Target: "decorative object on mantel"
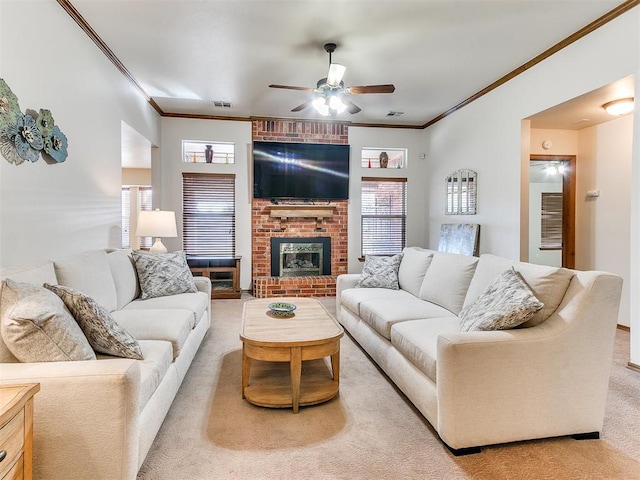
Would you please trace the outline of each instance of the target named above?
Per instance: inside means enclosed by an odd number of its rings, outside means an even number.
[[[205,162],[208,163],[212,163],[213,157],[214,151],[213,153],[212,145],[208,144],[207,143],[205,150]]]
[[[467,169],[460,169],[450,174],[445,180],[445,214],[450,215],[473,215],[477,214],[477,172]]]
[[[0,78],[0,152],[7,161],[15,165],[20,165],[26,160],[32,163],[37,162],[40,154],[47,163],[60,163],[66,160],[68,153],[67,149],[68,145],[67,138],[55,124],[53,117],[50,111],[46,109],[40,109],[38,114],[34,111],[28,110],[23,114],[20,109],[18,99],[4,80]]]

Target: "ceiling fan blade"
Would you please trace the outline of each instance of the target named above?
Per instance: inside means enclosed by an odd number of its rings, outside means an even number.
[[[346,92],[350,94],[368,94],[389,93],[393,93],[395,90],[395,86],[392,84],[385,84],[381,85],[359,86],[352,86],[346,89]]]
[[[268,87],[272,88],[295,90],[303,91],[314,92],[316,89],[312,87],[302,87],[294,86],[280,85],[272,84]]]
[[[343,77],[346,70],[346,67],[340,64],[331,63],[329,69],[327,77],[327,84],[332,87],[339,87]]]
[[[361,111],[361,109],[356,105],[350,101],[346,99],[342,98],[342,102],[347,106],[347,111],[351,114],[355,114]]]
[[[290,111],[295,112],[297,112],[303,110],[308,107],[312,105],[312,101],[310,100],[299,105]]]

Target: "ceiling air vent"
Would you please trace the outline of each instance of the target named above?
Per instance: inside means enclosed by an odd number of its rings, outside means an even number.
[[[231,108],[232,106],[231,102],[221,101],[213,101],[212,103],[214,107],[223,108]]]
[[[404,112],[394,111],[389,111],[386,116],[391,117],[396,117],[400,116],[404,114]]]

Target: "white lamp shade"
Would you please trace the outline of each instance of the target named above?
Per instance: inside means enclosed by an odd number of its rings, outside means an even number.
[[[136,233],[137,236],[148,237],[146,236],[157,237],[177,237],[177,232],[175,216],[175,212],[171,211],[162,211],[157,209],[152,211],[140,211],[138,217]]]

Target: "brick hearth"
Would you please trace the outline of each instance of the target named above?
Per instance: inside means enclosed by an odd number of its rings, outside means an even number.
[[[253,295],[258,298],[285,296],[335,296],[336,279],[339,274],[347,273],[348,263],[348,201],[332,201],[331,205],[336,206],[334,215],[319,222],[314,218],[291,218],[283,221],[270,215],[270,200],[252,199],[252,265]],[[320,237],[331,237],[331,275],[295,277],[272,277],[270,262],[270,238],[275,237]],[[344,144],[348,144],[348,125],[339,123],[277,120],[253,120],[253,139],[263,141],[281,141]]]

